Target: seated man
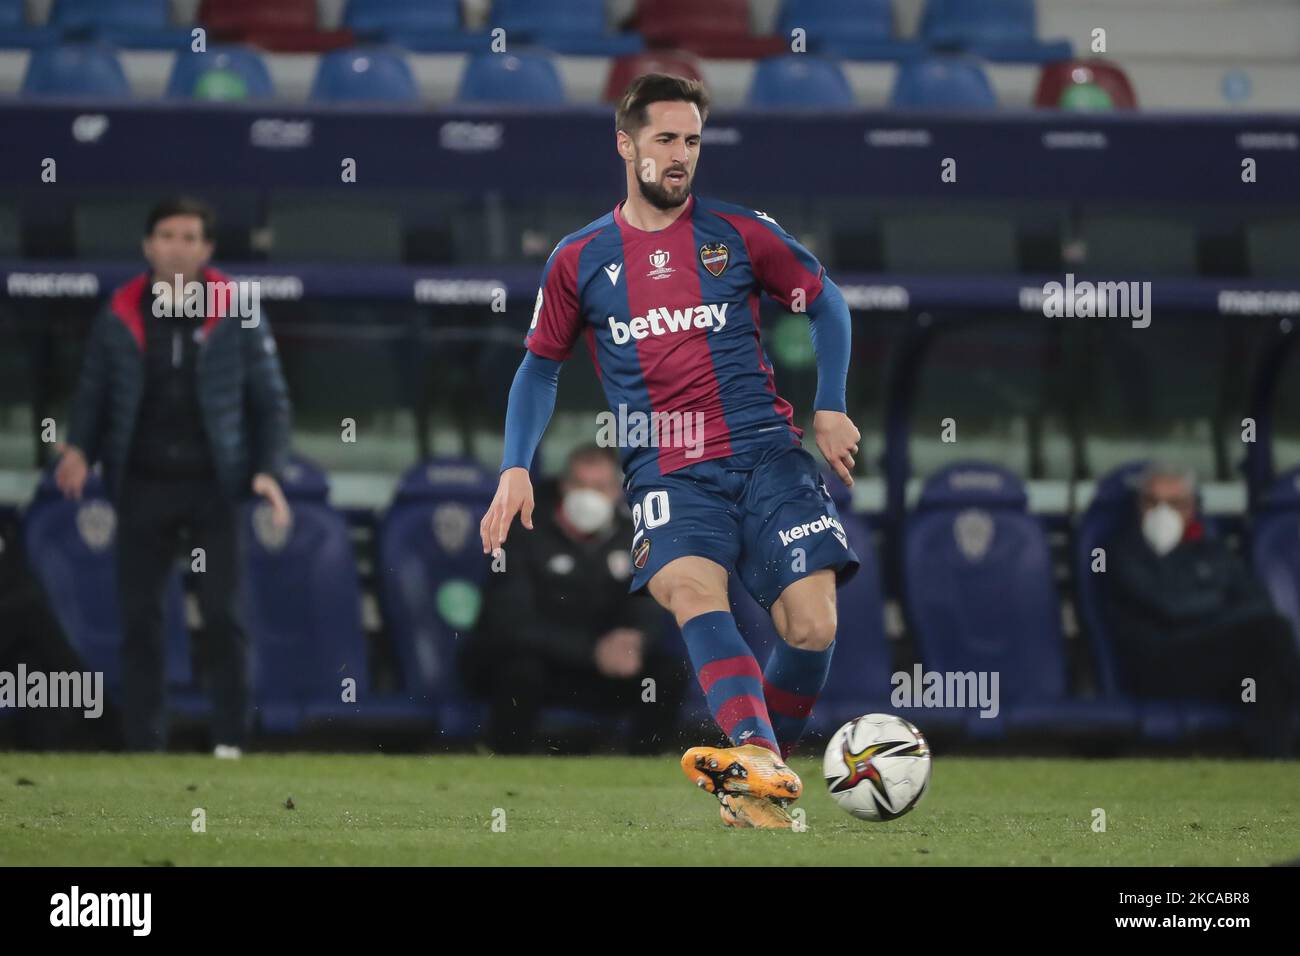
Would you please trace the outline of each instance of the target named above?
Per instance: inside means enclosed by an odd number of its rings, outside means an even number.
[[[1300,648],[1288,622],[1274,610],[1265,591],[1222,541],[1207,536],[1198,517],[1194,478],[1189,472],[1155,465],[1142,474],[1137,514],[1107,547],[1108,613],[1123,681],[1138,697],[1192,699],[1244,707],[1256,731],[1247,749],[1278,757],[1289,752],[1296,712],[1300,704]],[[1242,701],[1247,677],[1255,681],[1254,703]]]
[[[532,748],[538,715],[545,705],[619,712],[631,717],[631,752],[652,753],[663,749],[674,725],[686,679],[684,659],[667,652],[666,616],[648,596],[628,594],[632,563],[625,543],[632,537],[631,520],[615,508],[622,500],[620,471],[613,451],[592,445],[578,449],[570,456],[556,497],[539,499],[533,531],[511,538],[504,571],[488,575],[481,621],[460,662],[467,686],[490,700],[491,712],[485,739],[496,752],[527,752]],[[653,695],[642,683],[647,677],[653,679]]]

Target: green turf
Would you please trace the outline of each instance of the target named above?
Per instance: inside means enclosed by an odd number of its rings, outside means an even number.
[[[1300,856],[1300,764],[1236,761],[1137,760],[939,759],[928,795],[912,814],[884,825],[855,821],[830,802],[812,761],[793,762],[807,783],[805,832],[736,831],[722,828],[713,799],[689,787],[671,756],[649,759],[547,757],[254,755],[233,763],[204,756],[137,756],[0,753],[0,863],[85,865],[326,864],[671,864],[1062,865],[1264,864]],[[192,832],[193,809],[206,810],[206,833]],[[1106,833],[1091,829],[1094,807],[1106,810]],[[492,832],[493,812],[505,810],[505,832]]]

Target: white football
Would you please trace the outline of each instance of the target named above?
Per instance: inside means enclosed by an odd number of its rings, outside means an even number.
[[[861,819],[876,821],[892,820],[912,810],[925,794],[930,779],[931,757],[928,744],[918,728],[905,719],[890,714],[868,714],[845,724],[831,738],[824,753],[823,768],[830,796],[848,813]]]

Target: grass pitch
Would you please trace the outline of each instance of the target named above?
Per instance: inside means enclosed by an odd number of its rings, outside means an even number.
[[[674,758],[258,755],[228,762],[197,755],[142,756],[0,753],[0,865],[594,865],[756,864],[809,865],[1262,865],[1300,857],[1300,764],[1294,762],[939,758],[928,795],[911,815],[875,825],[848,817],[827,796],[816,762],[793,760],[805,783],[806,832],[735,831],[721,826],[715,799],[690,787]],[[1105,810],[1106,832],[1093,831],[1094,807]],[[195,832],[196,809],[203,809],[207,832]]]

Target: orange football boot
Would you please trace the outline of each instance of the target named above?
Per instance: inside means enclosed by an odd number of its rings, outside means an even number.
[[[719,794],[721,820],[728,827],[770,829],[792,829],[794,820],[785,806],[786,801],[723,792]]]
[[[756,745],[745,745],[731,748],[693,747],[682,756],[681,763],[683,771],[691,782],[710,793],[722,792],[775,799],[794,800],[802,794],[801,779],[772,751]]]

